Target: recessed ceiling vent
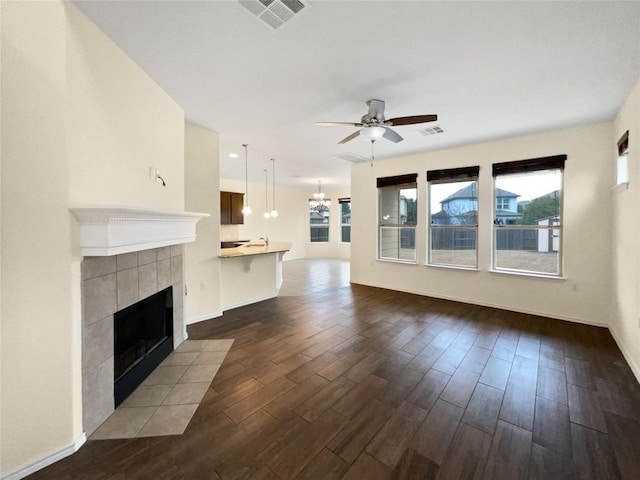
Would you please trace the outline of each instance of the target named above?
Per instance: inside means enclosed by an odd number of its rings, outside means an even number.
[[[419,129],[418,132],[422,134],[424,136],[428,136],[445,133],[444,132],[444,130],[441,126],[438,125],[425,128]]]
[[[273,29],[277,29],[285,23],[304,10],[308,5],[299,0],[239,0],[240,4],[263,21]]]
[[[369,161],[370,159],[366,157],[356,154],[347,152],[347,153],[335,155],[335,157],[352,163],[361,163]]]

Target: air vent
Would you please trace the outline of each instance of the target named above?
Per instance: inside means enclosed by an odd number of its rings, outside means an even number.
[[[419,129],[418,132],[425,136],[429,136],[444,133],[444,129],[441,126],[437,125],[435,126]]]
[[[277,29],[285,23],[292,19],[296,15],[303,11],[308,5],[299,0],[238,0],[240,4],[253,14],[259,18],[273,29]]]
[[[361,163],[369,161],[370,159],[366,157],[352,153],[343,153],[345,154],[341,154],[335,155],[335,157],[352,163]]]

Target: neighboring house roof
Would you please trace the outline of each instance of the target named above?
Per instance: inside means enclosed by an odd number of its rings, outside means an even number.
[[[430,216],[433,218],[448,218],[451,216],[442,210]]]
[[[475,184],[471,184],[455,192],[451,195],[439,203],[446,203],[455,199],[468,199],[477,198],[477,187]]]
[[[514,193],[510,192],[503,189],[497,188],[496,191],[496,198],[509,197],[518,197],[521,195]]]
[[[456,214],[447,213],[446,211],[442,210],[436,213],[431,215],[432,218],[448,218],[455,217],[472,216],[477,215],[477,210],[473,209],[475,210],[470,210],[466,211]]]
[[[475,184],[471,184],[455,192],[451,195],[439,203],[446,203],[456,199],[477,199],[477,188]],[[519,197],[520,195],[498,188],[496,191],[496,198],[513,197]]]
[[[496,216],[505,217],[521,217],[524,215],[521,213],[515,212],[507,210],[501,209],[499,209],[495,211],[496,215]]]

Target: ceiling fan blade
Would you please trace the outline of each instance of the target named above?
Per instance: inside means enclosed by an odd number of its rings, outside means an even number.
[[[314,122],[314,125],[324,126],[343,125],[347,125],[357,127],[363,127],[362,123],[350,122]]]
[[[413,116],[399,117],[387,120],[384,124],[391,126],[415,124],[431,122],[438,120],[438,116],[434,114],[435,115],[421,115]]]
[[[360,135],[360,130],[357,130],[357,131],[350,135],[345,138],[339,142],[337,143],[339,144],[343,144],[355,138]]]
[[[385,133],[383,134],[383,138],[384,138],[391,141],[395,143],[397,143],[403,140],[403,136],[402,138],[398,133],[387,127],[382,127],[385,128]]]

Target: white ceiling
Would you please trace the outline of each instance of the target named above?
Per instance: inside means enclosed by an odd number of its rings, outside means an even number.
[[[363,1],[308,1],[305,10],[275,31],[235,1],[76,1],[75,3],[185,109],[186,119],[220,132],[221,177],[244,179],[244,156],[241,143],[248,143],[250,179],[261,183],[270,158],[276,158],[277,184],[288,185],[316,184],[319,179],[327,186],[348,186],[350,163],[333,156],[347,152],[370,157],[370,144],[360,137],[342,146],[336,143],[356,129],[348,126],[314,126],[313,121],[358,121],[367,110],[365,101],[371,97],[386,100],[386,118],[435,113],[440,117],[437,123],[396,127],[405,140],[396,145],[383,139],[375,143],[375,159],[380,159],[609,120],[613,118],[640,77],[640,1],[497,2]],[[424,137],[416,129],[439,124],[446,133]],[[241,154],[236,160],[227,157],[232,151]]]

